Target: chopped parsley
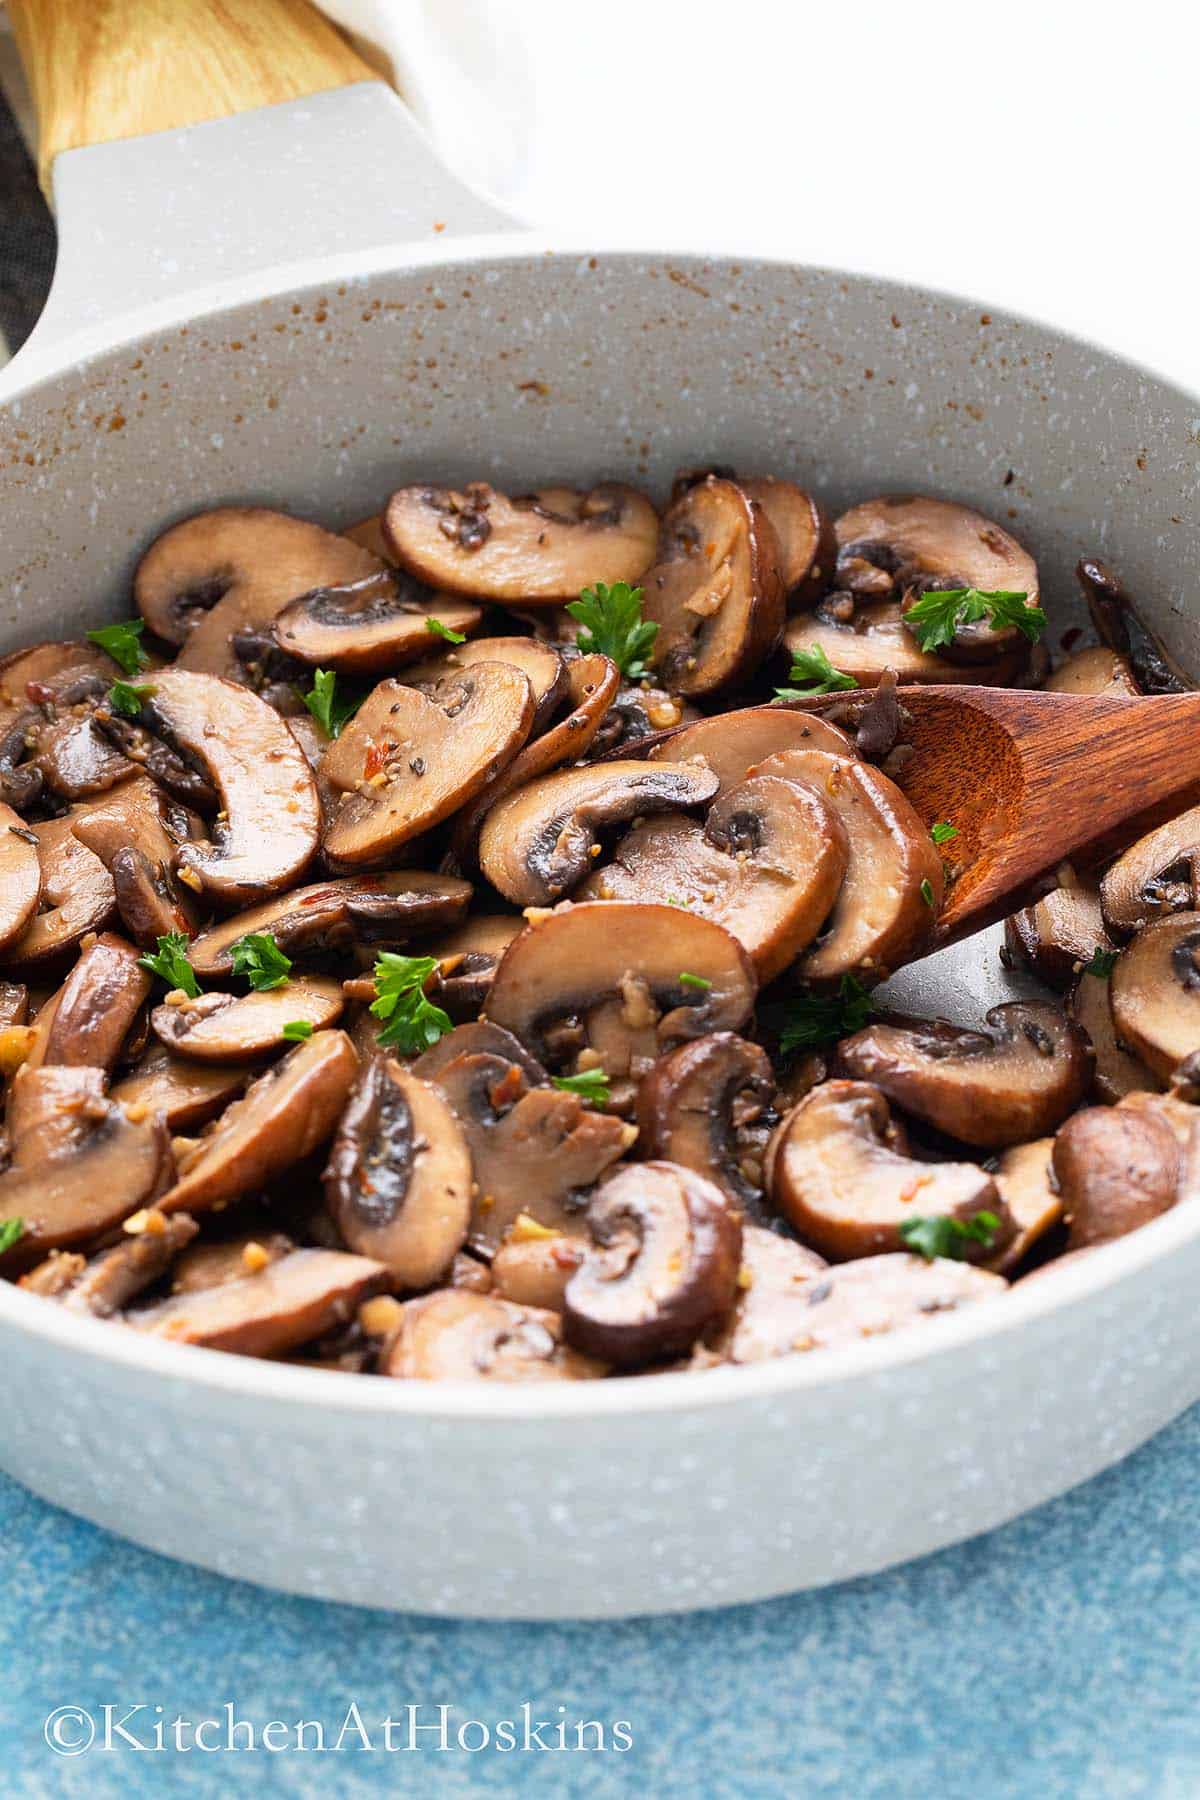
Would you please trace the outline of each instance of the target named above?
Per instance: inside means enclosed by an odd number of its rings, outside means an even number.
[[[598,1066],[570,1076],[552,1078],[554,1086],[562,1091],[574,1094],[593,1105],[606,1105],[610,1097],[610,1086],[609,1079],[603,1067]]]
[[[578,647],[585,654],[601,653],[609,657],[628,680],[638,681],[648,672],[646,660],[658,635],[659,625],[642,619],[643,588],[619,581],[610,585],[602,582],[583,588],[579,600],[567,604],[566,611],[585,628],[578,633]]]
[[[0,1220],[0,1256],[12,1249],[24,1234],[25,1228],[24,1219],[14,1217]]]
[[[950,644],[961,626],[987,618],[995,628],[1016,627],[1033,643],[1039,639],[1047,621],[1043,609],[1026,605],[1027,595],[1023,592],[1007,591],[985,592],[970,587],[946,590],[927,590],[904,614],[904,622],[916,638],[922,650],[932,652]]]
[[[794,686],[776,689],[776,697],[782,699],[805,698],[819,694],[858,688],[859,684],[855,678],[832,665],[823,647],[817,644],[794,651],[789,677]]]
[[[449,627],[441,620],[430,615],[425,621],[426,627],[429,632],[453,644],[460,644],[466,641],[466,634],[456,631]]]
[[[435,957],[410,957],[385,951],[379,955],[374,967],[374,978],[377,997],[370,1007],[371,1013],[385,1023],[377,1039],[380,1047],[397,1049],[406,1055],[417,1054],[432,1046],[453,1027],[449,1016],[426,998],[425,985],[438,968]]]
[[[230,952],[234,974],[245,976],[254,991],[263,992],[270,991],[285,984],[292,967],[292,960],[283,953],[272,933],[247,933],[232,944]]]
[[[688,971],[684,971],[679,974],[678,979],[681,986],[702,992],[707,992],[711,990],[713,983],[708,979],[694,974]]]
[[[153,685],[135,685],[118,679],[108,691],[107,698],[112,710],[127,717],[137,717],[146,698],[154,694],[156,690]]]
[[[1097,945],[1090,960],[1084,967],[1083,972],[1104,980],[1108,979],[1120,953],[1115,950],[1105,950]]]
[[[940,1258],[964,1260],[971,1244],[977,1243],[988,1249],[994,1240],[1000,1222],[997,1215],[987,1210],[980,1210],[965,1222],[954,1217],[940,1215],[910,1218],[900,1225],[900,1235],[909,1250],[929,1260]]]
[[[137,619],[89,630],[86,634],[87,638],[106,652],[120,667],[126,675],[131,675],[148,666],[150,660],[139,640],[145,628],[144,621]]]
[[[930,835],[935,845],[940,845],[950,841],[958,836],[958,828],[947,821],[938,821],[931,828]]]
[[[920,884],[920,894],[922,899],[928,907],[933,908],[936,903],[933,887],[929,879],[925,877]]]
[[[313,687],[306,693],[298,691],[306,707],[330,739],[336,739],[362,704],[360,697],[340,696],[336,693],[337,680],[336,673],[331,670],[315,669],[313,679]]]
[[[190,998],[198,997],[200,990],[196,976],[187,955],[189,939],[185,933],[171,933],[157,938],[157,952],[139,957],[139,965],[166,982],[169,989],[182,991]]]
[[[842,977],[837,994],[801,994],[789,1001],[783,1010],[780,1049],[785,1058],[797,1050],[823,1045],[850,1035],[864,1027],[875,1010],[871,995],[855,977],[847,975]]]
[[[285,1041],[300,1042],[305,1041],[312,1037],[314,1028],[311,1022],[304,1020],[292,1020],[283,1025],[281,1035]]]

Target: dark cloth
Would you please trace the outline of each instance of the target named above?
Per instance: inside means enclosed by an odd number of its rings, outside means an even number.
[[[10,110],[0,94],[0,338],[10,354],[15,353],[30,334],[44,306],[55,266],[56,236],[53,219],[37,182],[36,172]]]

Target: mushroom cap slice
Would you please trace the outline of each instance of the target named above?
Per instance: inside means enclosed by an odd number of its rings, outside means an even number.
[[[199,834],[201,822],[180,805],[171,801],[157,782],[138,772],[105,797],[74,808],[69,816],[75,837],[98,857],[111,876],[121,921],[137,945],[153,949],[158,936],[179,932],[190,936],[195,929],[197,913],[194,893],[177,881],[172,868],[175,852],[194,830]]]
[[[142,713],[148,724],[206,769],[219,796],[220,812],[209,842],[183,844],[174,859],[187,885],[198,883],[206,895],[222,905],[244,904],[295,884],[316,852],[321,813],[312,774],[301,747],[279,715],[256,695],[233,682],[176,667],[158,673]]]
[[[987,1266],[1006,1276],[1019,1267],[1031,1249],[1063,1219],[1064,1199],[1053,1184],[1052,1161],[1055,1138],[1043,1137],[1007,1148],[999,1159],[994,1176],[997,1188],[1016,1225],[1017,1234],[1003,1251],[987,1260]]]
[[[587,1255],[582,1241],[551,1232],[531,1238],[520,1235],[522,1222],[518,1220],[517,1227],[508,1234],[493,1258],[491,1266],[491,1291],[500,1299],[562,1313],[566,1285]]]
[[[554,1022],[577,1017],[586,1023],[589,1014],[607,1001],[620,1001],[626,1014],[643,998],[658,1047],[716,1030],[738,1030],[754,1008],[755,981],[747,956],[733,935],[711,921],[674,907],[605,902],[574,904],[526,927],[510,944],[496,972],[488,1002],[488,1019],[509,1029],[540,1057],[546,1053],[546,1031]],[[626,1018],[623,1023],[632,1032],[640,1026]],[[683,972],[695,978],[692,984],[679,981]]]
[[[376,1057],[366,1066],[354,1087],[332,1144],[324,1178],[327,1205],[349,1248],[384,1262],[396,1284],[407,1290],[426,1288],[445,1278],[466,1237],[471,1211],[472,1159],[457,1119],[438,1089],[414,1076],[391,1057]]]
[[[561,1321],[554,1312],[515,1304],[492,1296],[459,1289],[448,1289],[405,1303],[401,1323],[380,1363],[380,1374],[401,1379],[517,1382],[589,1379],[604,1375],[605,1366],[563,1344]]]
[[[297,889],[221,921],[196,937],[189,947],[189,960],[200,979],[221,979],[233,974],[232,945],[243,935],[269,932],[283,951],[293,958],[346,952],[355,945],[393,947],[406,943],[412,934],[455,922],[465,914],[472,892],[470,884],[455,877],[404,869],[340,878]]]
[[[477,628],[483,615],[477,605],[436,597],[394,570],[384,568],[353,581],[317,587],[288,602],[275,617],[271,633],[281,652],[309,665],[332,669],[351,675],[382,673],[429,655],[443,640],[427,621],[434,619],[450,632],[469,633]]]
[[[195,1243],[181,1255],[172,1273],[172,1292],[176,1294],[197,1293],[240,1280],[288,1254],[297,1247],[292,1239],[282,1232],[263,1230],[257,1234],[243,1233],[235,1237]]]
[[[836,545],[832,522],[820,503],[795,483],[775,476],[736,477],[738,485],[751,501],[760,503],[778,541],[780,574],[785,596],[791,607],[798,608],[812,603],[823,591],[834,568]]]
[[[496,969],[507,946],[523,928],[524,920],[518,915],[481,914],[472,916],[456,930],[424,946],[426,954],[434,955],[438,962],[438,1002],[456,1022],[474,1018],[486,1003]]]
[[[105,792],[132,773],[131,761],[98,731],[90,711],[77,708],[47,724],[38,732],[36,749],[29,765],[40,771],[45,789],[69,801],[84,799]]]
[[[388,1271],[380,1263],[364,1257],[327,1249],[297,1249],[242,1279],[175,1295],[157,1305],[126,1313],[124,1322],[136,1330],[171,1341],[260,1357],[277,1356],[321,1336],[352,1318],[359,1303],[389,1285]]]
[[[754,1213],[762,1210],[761,1143],[753,1144],[748,1137],[774,1103],[775,1081],[769,1058],[762,1048],[730,1032],[718,1032],[681,1045],[658,1060],[639,1085],[637,1107],[639,1154],[691,1169],[720,1189],[734,1205]]]
[[[1076,1114],[1060,1130],[1054,1143],[1053,1168],[1069,1224],[1068,1249],[1075,1250],[1123,1236],[1171,1208],[1176,1202],[1182,1162],[1181,1148],[1170,1125],[1158,1113],[1121,1106],[1090,1108]]]
[[[293,598],[319,586],[350,582],[378,572],[383,565],[365,548],[316,524],[268,508],[222,507],[188,517],[163,531],[144,554],[134,575],[134,600],[151,631],[169,643],[186,647],[181,666],[237,679],[240,667],[230,644],[235,634],[267,624]]]
[[[872,1083],[894,1103],[963,1143],[987,1149],[1018,1143],[1054,1130],[1085,1096],[1091,1081],[1092,1053],[1085,1034],[1053,1003],[1011,1002],[994,1008],[985,1015],[990,1032],[965,1030],[943,1020],[879,1019],[841,1042],[838,1049],[838,1073],[856,1081]]]
[[[1138,1091],[1152,1091],[1161,1086],[1157,1076],[1118,1042],[1111,1012],[1109,978],[1090,975],[1085,971],[1081,975],[1067,1003],[1069,1015],[1085,1032],[1093,1047],[1094,1059],[1093,1084],[1095,1096],[1106,1103],[1115,1104],[1128,1094]]]
[[[111,1096],[132,1117],[159,1112],[171,1132],[185,1132],[210,1120],[241,1094],[254,1073],[244,1065],[208,1065],[172,1054],[164,1044],[153,1042],[129,1074],[113,1086]]]
[[[529,680],[535,708],[530,737],[535,738],[546,728],[567,691],[567,666],[560,652],[552,643],[530,636],[497,636],[471,639],[460,645],[443,645],[437,653],[406,669],[405,680],[408,685],[434,687],[464,668],[483,661],[502,662],[521,670]]]
[[[804,979],[816,985],[835,982],[848,973],[875,982],[918,954],[931,937],[944,890],[943,864],[925,826],[902,791],[878,768],[817,750],[795,749],[776,753],[754,768],[755,776],[773,775],[812,787],[843,822],[850,848],[845,876],[826,932],[804,958],[800,970]],[[934,902],[930,904],[923,891],[927,883]]]
[[[546,1080],[546,1070],[511,1032],[485,1019],[477,1019],[457,1026],[420,1055],[411,1065],[412,1072],[424,1081],[437,1081],[443,1070],[460,1057],[479,1055],[498,1057],[515,1065],[530,1085],[542,1085]]]
[[[659,626],[652,652],[652,662],[669,691],[691,696],[712,694],[747,680],[778,644],[784,622],[784,599],[779,567],[779,544],[763,508],[732,482],[709,477],[685,493],[664,515],[654,564],[644,576],[643,617]]]
[[[877,686],[888,668],[895,671],[900,683],[946,684],[985,681],[990,685],[1010,685],[1027,666],[1028,656],[1024,646],[999,655],[984,667],[954,663],[939,654],[924,652],[904,625],[902,609],[897,601],[885,600],[856,605],[851,619],[840,622],[830,611],[830,603],[822,602],[815,611],[795,614],[787,620],[782,645],[792,659],[804,651],[823,650],[834,668],[853,678],[861,689]]]
[[[120,1055],[127,1036],[152,987],[150,976],[139,966],[137,948],[107,931],[96,938],[80,955],[57,994],[45,1004],[38,1016],[35,1045],[26,1063],[95,1068],[111,1072]]]
[[[563,1330],[573,1347],[625,1369],[685,1355],[705,1329],[728,1314],[735,1300],[742,1252],[742,1218],[720,1189],[692,1171],[664,1160],[626,1166],[605,1179],[588,1208],[587,1224],[594,1245],[564,1291]]]
[[[1178,1064],[1200,1045],[1200,912],[1177,912],[1145,926],[1123,950],[1111,972],[1108,989],[1116,1040],[1166,1082]]]
[[[391,563],[391,551],[383,533],[383,514],[377,512],[344,527],[339,534],[367,550],[383,563]]]
[[[171,1176],[171,1150],[165,1127],[156,1114],[132,1123],[121,1107],[103,1096],[104,1074],[100,1068],[46,1066],[19,1070],[13,1081],[9,1115],[13,1152],[11,1165],[0,1179],[0,1218],[21,1218],[25,1229],[9,1258],[0,1258],[0,1268],[24,1266],[46,1252],[91,1241],[152,1201]]]
[[[493,805],[482,824],[478,856],[483,875],[509,900],[519,906],[550,906],[576,886],[593,867],[602,831],[639,816],[699,806],[716,794],[717,780],[705,767],[688,764],[654,765],[633,760],[598,763],[554,772],[515,790]]]
[[[1096,952],[1114,948],[1105,927],[1097,886],[1090,883],[1081,883],[1057,888],[1006,920],[1006,943],[1047,985],[1063,990],[1070,987]]]
[[[394,680],[380,682],[322,761],[322,774],[342,796],[325,832],[325,853],[340,864],[375,864],[464,805],[510,763],[528,736],[535,704],[527,676],[507,664],[484,662],[462,671],[431,696]]]
[[[12,808],[0,802],[0,954],[24,936],[37,911],[42,889],[42,876],[38,840]]]
[[[244,1096],[230,1105],[212,1130],[179,1159],[178,1180],[159,1202],[163,1211],[206,1211],[256,1190],[313,1151],[330,1135],[344,1106],[355,1077],[358,1060],[350,1039],[340,1030],[319,1031],[251,1083]]]
[[[1153,920],[1181,910],[1195,911],[1200,904],[1200,807],[1193,807],[1143,836],[1110,866],[1099,887],[1104,918],[1112,930],[1123,935],[1139,931]]]
[[[29,826],[37,841],[42,880],[39,907],[23,934],[6,946],[0,956],[6,970],[31,971],[63,961],[87,933],[102,930],[111,923],[117,907],[114,885],[102,862],[74,836],[72,817],[68,815]]]
[[[834,1262],[904,1249],[900,1228],[908,1219],[944,1215],[968,1222],[980,1211],[992,1212],[999,1222],[990,1246],[970,1242],[967,1252],[975,1262],[1003,1248],[1017,1230],[993,1180],[978,1165],[950,1162],[924,1163],[901,1154],[886,1098],[876,1087],[860,1081],[830,1080],[813,1089],[781,1122],[768,1147],[765,1171],[770,1197],[804,1242]]]
[[[841,819],[814,789],[763,773],[725,790],[712,805],[705,823],[674,817],[637,825],[617,845],[611,861],[597,869],[580,891],[580,898],[670,903],[717,922],[736,937],[752,960],[760,984],[775,978],[814,940],[835,904],[848,867],[849,844]]]
[[[696,1348],[693,1367],[706,1368],[722,1362],[748,1364],[784,1355],[809,1347],[808,1314],[814,1278],[829,1267],[822,1257],[800,1244],[764,1227],[747,1224],[743,1227],[742,1257],[734,1309]]]
[[[21,1279],[19,1286],[58,1301],[70,1310],[108,1319],[122,1310],[129,1301],[165,1274],[179,1253],[196,1235],[199,1227],[187,1214],[180,1214],[167,1221],[155,1215],[155,1226],[124,1237],[120,1242],[88,1258],[55,1250],[47,1260]]]
[[[389,500],[384,517],[384,535],[398,563],[434,588],[527,606],[575,599],[587,583],[636,582],[653,559],[659,519],[643,494],[617,483],[604,483],[586,492],[556,487],[531,496],[511,499],[480,481],[460,491],[425,484],[401,488]]]
[[[659,742],[649,752],[649,761],[688,762],[700,757],[717,777],[722,791],[743,781],[753,768],[779,751],[810,748],[852,757],[855,749],[845,733],[821,717],[773,706],[743,708],[698,720]]]
[[[255,1061],[287,1045],[283,1027],[292,1022],[307,1022],[316,1032],[334,1024],[344,1008],[340,981],[328,976],[304,975],[293,977],[277,988],[236,996],[226,993],[209,993],[174,1004],[166,1003],[156,1006],[151,1016],[152,1028],[160,1040],[178,1056],[221,1064]]]
[[[1102,694],[1117,697],[1136,697],[1141,693],[1128,659],[1118,652],[1102,645],[1089,647],[1070,656],[1043,684],[1044,691],[1088,695]]]

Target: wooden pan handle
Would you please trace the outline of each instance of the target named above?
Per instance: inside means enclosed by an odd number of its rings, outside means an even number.
[[[39,118],[39,177],[48,194],[53,160],[61,151],[190,125],[378,77],[320,12],[306,0],[8,0],[8,8]]]

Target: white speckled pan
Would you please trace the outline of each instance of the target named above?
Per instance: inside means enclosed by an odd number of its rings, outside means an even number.
[[[375,509],[398,481],[489,475],[519,490],[539,477],[625,477],[662,493],[676,464],[710,458],[797,476],[836,505],[888,486],[952,494],[1008,522],[1037,555],[1055,629],[1070,622],[1075,557],[1099,548],[1116,564],[1177,656],[1195,659],[1199,400],[1092,347],[951,297],[824,270],[713,255],[648,256],[500,234],[497,217],[439,171],[390,92],[370,84],[150,140],[68,152],[55,171],[65,250],[46,331],[6,376],[0,447],[2,645],[126,614],[133,560],[166,522],[199,506],[246,498],[290,506],[337,525]],[[331,1599],[450,1615],[611,1616],[745,1601],[874,1570],[997,1525],[1122,1457],[1200,1395],[1200,1214],[1187,1208],[990,1306],[853,1348],[734,1371],[529,1389],[356,1379],[149,1342],[0,1285],[1,1464],[44,1496],[153,1548],[236,1576]],[[901,978],[908,998],[968,1018],[1007,990],[990,934]]]

